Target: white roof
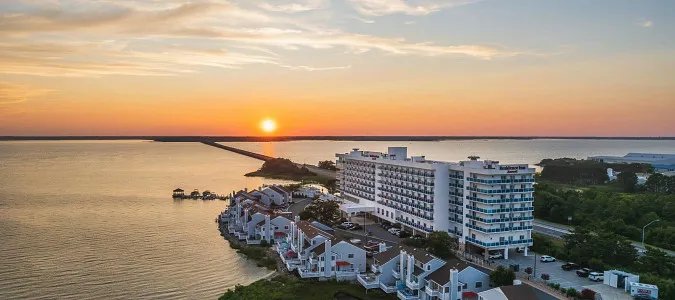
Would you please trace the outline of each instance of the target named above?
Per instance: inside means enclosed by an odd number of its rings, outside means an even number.
[[[373,205],[363,204],[350,202],[348,201],[344,201],[340,206],[340,210],[344,211],[346,213],[370,212],[371,212],[375,211],[376,207]]]
[[[488,290],[478,293],[478,294],[481,299],[488,300],[508,300],[508,299],[504,293],[502,292],[500,288],[494,288],[489,290]]]

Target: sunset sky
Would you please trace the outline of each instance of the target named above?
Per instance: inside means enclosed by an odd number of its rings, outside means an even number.
[[[675,0],[234,0],[228,1],[138,0],[0,0],[0,135],[263,135],[259,125],[264,118],[277,121],[275,135],[494,135],[585,136],[675,136]]]

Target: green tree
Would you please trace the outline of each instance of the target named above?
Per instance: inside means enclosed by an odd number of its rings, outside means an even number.
[[[510,285],[512,285],[514,280],[516,279],[516,275],[513,271],[502,266],[498,266],[490,275],[490,280],[494,285],[496,287]]]
[[[334,226],[339,222],[341,213],[339,208],[340,202],[335,200],[315,200],[312,204],[308,205],[300,215],[301,219],[310,220],[314,220],[329,226]]]
[[[450,248],[453,247],[453,240],[446,232],[442,231],[435,231],[431,233],[430,232],[427,245],[430,253],[440,258],[446,259],[454,256]]]
[[[632,193],[635,191],[637,184],[637,176],[634,172],[626,171],[625,172],[621,172],[617,177],[617,181],[620,185],[623,191],[625,192]]]
[[[650,272],[663,277],[675,277],[675,257],[671,256],[667,253],[657,248],[647,247],[647,250],[644,256],[640,257],[638,261],[638,269],[643,272]]]
[[[334,161],[326,160],[325,161],[321,161],[318,163],[318,167],[322,169],[331,170],[337,170],[337,168]]]

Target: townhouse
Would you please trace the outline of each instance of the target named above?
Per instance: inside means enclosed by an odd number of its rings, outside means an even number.
[[[246,240],[247,244],[260,244],[263,240],[268,243],[272,243],[276,240],[284,239],[290,231],[291,225],[290,213],[274,210],[260,202],[260,198],[255,196],[254,191],[250,193],[244,191],[240,191],[234,195],[231,200],[230,207],[225,211],[221,213],[220,219],[228,223],[228,232],[236,237],[240,240]]]
[[[374,261],[371,267],[372,274],[360,274],[357,278],[358,282],[367,289],[378,288],[387,293],[396,293],[399,299],[408,300],[430,299],[449,300],[460,300],[466,297],[476,297],[478,292],[488,289],[489,279],[488,272],[481,270],[458,259],[443,260],[430,254],[425,251],[405,246],[396,246],[373,256]]]
[[[525,164],[501,164],[497,161],[483,160],[476,156],[470,156],[467,161],[453,162],[431,161],[422,156],[407,157],[407,147],[390,147],[386,153],[356,150],[343,154],[336,154],[337,159],[339,187],[342,197],[359,203],[366,212],[374,211],[373,215],[379,219],[402,224],[403,228],[415,234],[427,235],[433,231],[445,231],[458,238],[461,248],[474,253],[482,252],[487,256],[490,251],[502,251],[508,259],[508,249],[532,245],[533,200],[534,169]]]
[[[274,206],[287,206],[292,199],[292,193],[284,188],[280,186],[275,185],[271,185],[258,190],[250,191],[250,195],[255,197],[263,204],[269,207]]]
[[[297,215],[291,225],[290,232],[285,240],[276,241],[275,248],[289,271],[297,271],[301,278],[310,278],[327,279],[334,278],[338,280],[354,280],[358,274],[366,271],[366,255],[365,250],[316,227],[306,221],[301,221]]]
[[[523,284],[516,280],[513,285],[507,286],[503,286],[495,288],[478,293],[478,300],[543,300],[556,299],[556,298],[541,291],[538,291],[529,285]]]

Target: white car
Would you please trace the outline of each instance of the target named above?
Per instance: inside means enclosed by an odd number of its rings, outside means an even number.
[[[360,244],[361,242],[361,240],[359,239],[350,239],[352,240],[348,240],[353,244]]]
[[[343,222],[344,223],[340,224],[346,228],[349,228],[354,226],[354,223],[350,222]]]
[[[595,272],[590,272],[588,278],[592,281],[599,282],[604,280],[604,275],[603,273]]]
[[[488,258],[492,260],[495,259],[499,259],[503,258],[503,254],[500,252],[496,252],[498,253],[489,254]]]
[[[555,258],[547,255],[543,255],[542,257],[541,255],[540,261],[543,262],[555,262],[556,260]]]
[[[400,233],[400,229],[395,228],[391,228],[387,231],[390,233],[395,235],[399,235]]]

